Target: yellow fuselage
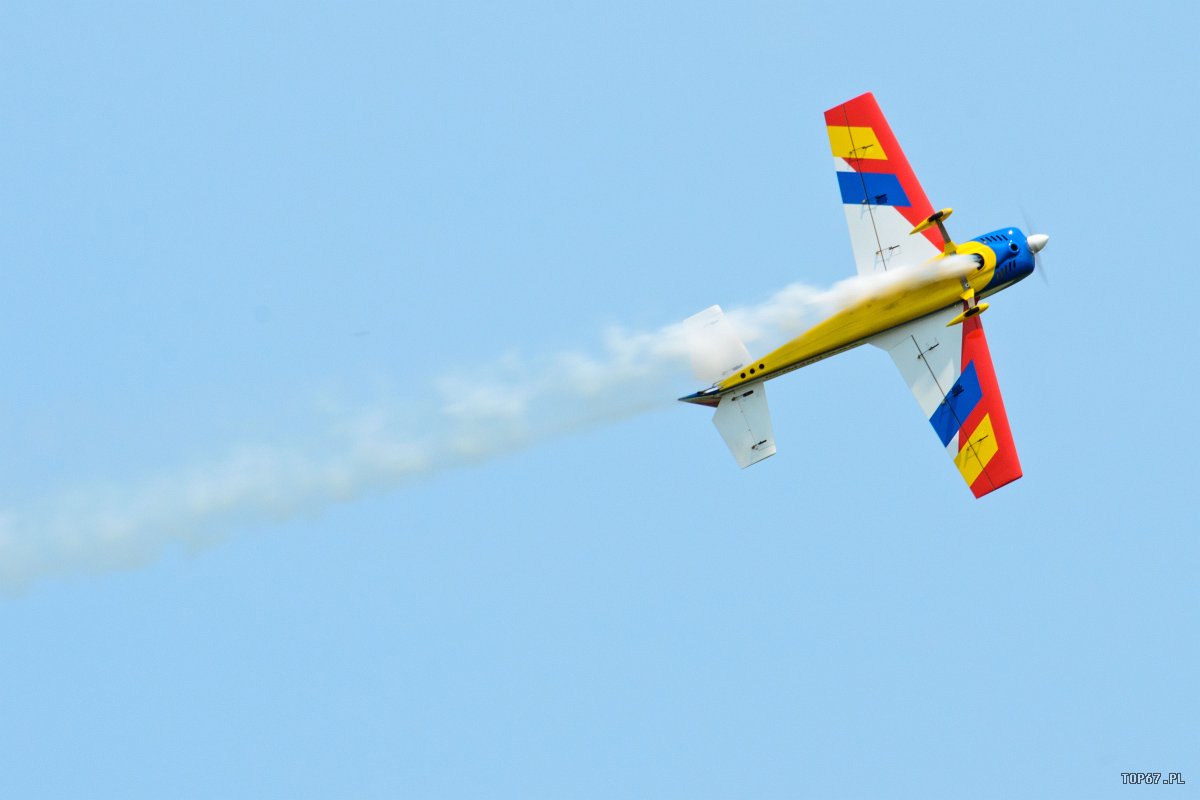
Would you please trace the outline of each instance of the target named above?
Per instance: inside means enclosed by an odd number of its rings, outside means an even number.
[[[899,280],[831,316],[784,345],[759,358],[741,371],[733,374],[717,385],[721,393],[745,383],[773,378],[860,345],[872,337],[893,328],[963,301],[964,278],[977,293],[991,281],[995,268],[995,256],[989,248],[959,245],[959,254],[977,252],[983,257],[984,265],[967,270],[940,272],[935,269],[914,272],[910,279]]]

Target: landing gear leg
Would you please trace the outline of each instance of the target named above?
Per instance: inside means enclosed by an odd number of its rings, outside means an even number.
[[[960,296],[964,306],[964,311],[951,320],[945,327],[950,327],[961,323],[965,320],[976,316],[989,308],[989,304],[985,302],[982,303],[977,301],[974,290],[965,277],[960,279],[964,291]]]

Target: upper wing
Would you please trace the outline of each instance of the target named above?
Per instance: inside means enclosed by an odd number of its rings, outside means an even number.
[[[826,111],[825,120],[858,273],[867,274],[899,266],[922,263],[941,254],[943,245],[935,228],[910,236],[911,229],[929,217],[934,211],[872,94],[866,93]]]
[[[898,327],[873,339],[872,343],[888,350],[932,426],[976,497],[980,497],[1023,476],[979,315],[947,329],[946,323],[961,311],[957,305],[951,307]]]

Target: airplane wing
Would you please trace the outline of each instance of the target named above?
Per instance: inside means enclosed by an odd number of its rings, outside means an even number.
[[[866,93],[826,111],[825,120],[858,273],[867,274],[924,262],[941,254],[943,245],[937,230],[932,228],[914,235],[909,232],[935,212],[930,203],[873,95]]]
[[[963,309],[951,307],[898,327],[874,338],[871,343],[888,351],[942,443],[973,493],[977,498],[1020,478],[1022,472],[980,318],[975,316],[952,328],[945,325]]]

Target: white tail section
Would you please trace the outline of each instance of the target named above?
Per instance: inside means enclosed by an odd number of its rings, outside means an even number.
[[[725,317],[719,305],[714,305],[684,320],[683,325],[693,373],[698,380],[711,384],[719,382],[729,375],[739,370],[750,361],[750,353]]]
[[[744,468],[775,454],[776,450],[765,391],[765,381],[743,386],[733,392],[722,397],[713,418],[713,422],[740,466]]]

